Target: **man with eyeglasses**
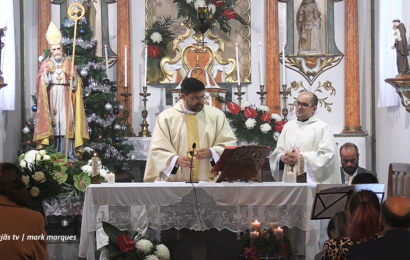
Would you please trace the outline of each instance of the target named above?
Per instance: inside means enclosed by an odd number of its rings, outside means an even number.
[[[298,157],[303,155],[307,182],[313,185],[321,183],[324,184],[336,184],[341,183],[339,165],[339,161],[337,157],[337,150],[334,137],[329,127],[326,123],[314,116],[317,109],[318,99],[316,95],[310,92],[305,92],[300,94],[297,100],[294,104],[297,120],[293,120],[286,123],[279,137],[276,148],[270,158],[270,164],[273,176],[276,181],[294,182],[287,179],[288,175],[282,173],[286,173],[292,168],[289,166],[294,166],[294,172],[298,167]]]
[[[212,165],[217,162],[225,147],[236,145],[236,140],[223,112],[216,108],[205,104],[205,87],[202,82],[194,78],[185,78],[181,84],[181,98],[176,105],[162,112],[157,118],[151,141],[144,178],[144,182],[151,182],[156,180],[177,181],[190,181],[191,156],[190,152],[196,145],[192,168],[192,181],[213,181],[216,174],[211,172]]]
[[[68,136],[68,156],[69,161],[76,161],[83,155],[83,143],[89,140],[89,136],[82,95],[82,82],[80,77],[75,70],[71,70],[72,61],[62,52],[62,35],[60,31],[54,23],[51,21],[46,34],[46,38],[49,45],[50,54],[42,63],[36,79],[37,101],[37,114],[33,140],[36,144],[36,149],[42,149],[50,144],[54,146],[54,152],[59,152],[65,155],[66,147],[66,139],[67,125],[69,129]],[[73,78],[72,93],[69,93],[71,77]],[[69,111],[70,113],[70,122],[67,122]],[[69,100],[71,97],[71,107],[69,107]]]

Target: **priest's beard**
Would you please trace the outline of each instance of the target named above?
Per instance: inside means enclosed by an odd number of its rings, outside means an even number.
[[[193,112],[199,112],[203,109],[204,105],[205,104],[198,103],[194,104],[196,103],[190,103],[188,100],[186,103],[188,110],[192,111]]]
[[[54,58],[56,61],[60,61],[62,58],[62,54],[56,54],[55,53]]]

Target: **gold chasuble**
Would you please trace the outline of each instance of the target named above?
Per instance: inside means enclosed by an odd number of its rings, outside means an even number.
[[[213,148],[220,156],[226,146],[236,146],[236,140],[223,112],[215,107],[205,105],[201,111],[195,114],[185,114],[183,108],[183,100],[180,100],[175,106],[164,111],[157,117],[156,124],[153,133],[147,160],[144,178],[144,182],[152,182],[156,180],[161,180],[161,176],[170,164],[174,156],[188,156],[188,152],[192,150],[193,143],[196,143],[196,149],[207,148]],[[195,169],[192,170],[192,181],[212,181],[216,174],[211,172],[211,165],[209,160],[194,160]],[[175,174],[164,179],[168,181],[190,181],[190,171],[180,167]]]

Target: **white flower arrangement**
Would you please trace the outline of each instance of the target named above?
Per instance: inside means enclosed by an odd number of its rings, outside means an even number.
[[[156,246],[155,256],[156,255],[161,260],[169,260],[170,258],[170,254],[169,250],[165,245],[161,244],[160,244]]]
[[[271,119],[274,119],[276,123],[277,122],[282,121],[282,117],[278,114],[274,113],[271,114]]]
[[[45,181],[46,179],[44,173],[40,171],[41,172],[35,172],[34,176],[33,174],[32,177],[33,179],[40,183],[46,182]]]
[[[280,135],[280,132],[276,131],[275,132],[273,136],[274,140],[277,141]]]
[[[186,3],[190,4],[190,2],[191,4],[193,0],[186,0]]]
[[[260,105],[261,106],[257,107],[257,110],[265,112],[268,112],[269,111],[269,107],[268,106]]]
[[[140,251],[146,254],[150,252],[153,246],[153,243],[150,241],[145,239],[141,239],[135,244],[135,248]]]
[[[146,256],[144,260],[159,260],[159,258],[155,255],[150,255]]]
[[[260,125],[260,130],[264,133],[265,133],[269,132],[272,128],[270,124],[266,123]]]
[[[155,42],[160,43],[163,39],[161,34],[157,32],[154,32],[150,37],[153,42]]]
[[[86,153],[90,154],[95,151],[93,150],[95,149],[93,149],[90,147],[85,147],[84,150],[84,152],[88,152]]]
[[[38,187],[33,187],[30,191],[30,195],[33,197],[38,197],[41,191],[40,190]]]
[[[216,10],[216,6],[213,4],[209,4],[207,7],[208,9],[212,14],[213,16],[215,14]]]
[[[252,129],[254,128],[256,124],[256,120],[252,118],[248,118],[245,122],[245,125],[247,129]]]
[[[30,179],[31,178],[27,175],[22,175],[22,181],[25,183],[26,187],[29,187],[30,183],[29,185]]]
[[[244,104],[241,104],[241,110],[245,110],[246,107],[250,107],[253,105],[249,102],[245,102]]]

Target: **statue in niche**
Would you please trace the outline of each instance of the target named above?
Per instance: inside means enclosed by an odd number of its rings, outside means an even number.
[[[315,0],[303,0],[297,12],[296,19],[297,29],[299,37],[298,47],[299,53],[307,51],[321,51],[320,42],[321,14],[316,4]]]
[[[403,23],[401,23],[399,19],[395,19],[394,21],[393,19],[393,26],[395,41],[394,46],[390,47],[393,49],[396,49],[397,60],[398,76],[407,75],[409,75],[409,65],[408,60],[409,52],[407,48],[407,44],[406,29]]]

